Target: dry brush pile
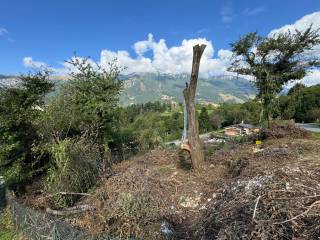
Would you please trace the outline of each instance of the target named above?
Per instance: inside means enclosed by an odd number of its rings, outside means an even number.
[[[278,135],[268,135],[268,139],[263,141],[262,147],[258,148],[250,142],[225,144],[220,150],[215,150],[214,154],[207,158],[205,169],[200,172],[190,171],[181,167],[178,154],[175,150],[155,150],[143,155],[134,157],[129,161],[123,162],[114,166],[114,174],[103,180],[100,185],[87,196],[82,198],[78,205],[94,205],[95,209],[76,216],[71,216],[65,219],[74,226],[88,231],[93,234],[104,234],[121,237],[134,237],[140,239],[198,239],[202,240],[211,239],[317,239],[320,235],[320,141],[305,136],[300,130],[288,128],[290,132]],[[44,208],[41,201],[39,208]],[[287,134],[292,137],[283,137]]]
[[[319,239],[320,233],[320,165],[310,167],[301,165],[293,167],[288,167],[282,168],[274,172],[267,172],[263,175],[259,175],[251,179],[247,180],[239,181],[223,191],[216,200],[210,207],[203,219],[192,227],[190,235],[192,239]]]

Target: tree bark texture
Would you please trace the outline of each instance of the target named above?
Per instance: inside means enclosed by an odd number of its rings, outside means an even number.
[[[187,133],[188,143],[190,147],[190,152],[193,169],[200,169],[204,160],[204,155],[202,147],[199,136],[199,132],[198,121],[196,115],[195,100],[197,84],[200,64],[201,57],[207,45],[201,45],[195,45],[193,48],[193,55],[192,70],[189,84],[186,84],[186,88],[184,89],[183,94],[185,101],[187,111],[188,121],[188,126]]]

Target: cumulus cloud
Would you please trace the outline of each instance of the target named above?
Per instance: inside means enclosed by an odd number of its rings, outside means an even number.
[[[35,69],[46,68],[47,66],[47,64],[43,62],[38,61],[34,61],[32,57],[26,57],[23,59],[23,63],[25,67],[33,68]]]
[[[306,15],[301,18],[294,23],[293,24],[289,24],[277,29],[272,30],[269,35],[273,35],[280,32],[284,32],[289,31],[287,30],[293,31],[296,29],[301,30],[299,31],[304,30],[311,25],[312,25],[314,29],[318,29],[320,26],[320,11],[310,14]]]
[[[125,73],[140,72],[157,72],[174,74],[187,73],[191,71],[193,48],[194,45],[199,44],[206,44],[207,46],[203,54],[200,67],[200,74],[203,76],[207,76],[221,74],[225,73],[229,63],[231,54],[230,50],[220,50],[218,53],[218,58],[214,58],[214,48],[212,42],[204,38],[183,40],[179,46],[168,47],[165,40],[160,38],[159,42],[155,40],[152,34],[148,34],[148,39],[143,41],[139,41],[134,44],[133,48],[138,57],[134,58],[126,51],[119,51],[115,52],[108,50],[102,50],[100,61],[101,66],[107,66],[107,63],[116,58],[120,66],[125,66],[126,68]],[[149,51],[153,52],[151,59],[143,55]]]
[[[301,83],[307,86],[311,86],[313,85],[320,84],[320,70],[316,69],[312,69],[307,75],[307,76],[300,80],[292,81],[287,84],[285,88],[287,88],[287,89],[292,87],[297,83]]]
[[[146,40],[139,41],[133,44],[133,49],[136,55],[136,57],[131,56],[129,52],[124,50],[112,51],[104,48],[101,52],[100,59],[97,63],[103,68],[107,68],[109,63],[116,59],[119,66],[126,68],[123,73],[127,74],[137,72],[137,73],[158,72],[172,74],[190,73],[192,64],[193,46],[197,44],[206,44],[207,46],[202,56],[200,68],[200,75],[203,77],[225,74],[230,63],[230,59],[232,54],[230,50],[222,49],[219,50],[215,59],[214,56],[214,48],[212,42],[204,38],[190,39],[185,39],[177,46],[168,47],[164,38],[156,41],[150,32]],[[43,62],[34,60],[30,57],[24,57],[24,64],[26,67],[37,68],[49,67]],[[59,68],[49,68],[57,74],[64,74],[75,69],[69,64],[64,62],[59,64],[62,66]],[[151,57],[146,57],[145,52],[151,52]],[[95,63],[91,60],[91,64]]]
[[[283,33],[289,31],[294,32],[297,28],[297,30],[301,31],[305,30],[312,25],[312,29],[317,30],[315,29],[320,29],[320,11],[310,14],[306,15],[301,18],[292,24],[289,24],[277,29],[272,30],[269,34],[270,37],[279,33]],[[313,51],[309,52],[309,54],[312,53],[317,55],[320,56],[320,44],[313,49]]]
[[[119,65],[126,68],[123,73],[127,74],[137,72],[137,73],[156,72],[167,73],[171,74],[190,73],[192,62],[193,46],[197,44],[206,44],[207,46],[202,57],[200,67],[200,76],[205,77],[216,75],[235,75],[226,71],[230,65],[232,53],[229,49],[219,49],[216,54],[212,41],[205,39],[207,38],[185,39],[176,46],[168,46],[165,39],[156,40],[150,32],[145,40],[138,41],[132,45],[132,49],[134,50],[135,56],[130,55],[128,51],[123,50],[115,51],[104,49],[101,51],[100,58],[97,64],[105,68],[109,67],[108,63],[116,59]],[[269,36],[284,31],[297,29],[302,30],[306,29],[312,23],[314,28],[320,28],[320,12],[316,12],[305,16],[293,23],[271,31]],[[320,69],[314,69],[301,81],[308,85],[320,83]],[[38,68],[49,67],[43,62],[34,60],[30,57],[26,57],[23,62],[26,67]],[[75,70],[67,63],[60,63],[61,67],[57,68],[50,68],[57,74],[65,75],[70,71]],[[314,49],[320,53],[320,46]],[[95,63],[90,60],[92,64]],[[252,79],[250,77],[245,78]]]
[[[301,80],[299,81],[302,83],[306,85],[307,86],[315,85],[316,84],[320,84],[320,70],[318,69],[313,69],[315,70],[311,70],[307,76]]]

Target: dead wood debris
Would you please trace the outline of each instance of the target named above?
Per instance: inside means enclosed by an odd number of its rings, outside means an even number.
[[[72,207],[63,209],[61,210],[56,210],[49,208],[46,209],[46,212],[53,215],[60,216],[65,216],[78,214],[82,213],[86,211],[94,210],[97,207],[94,205],[79,205]]]
[[[180,235],[186,239],[284,239],[318,239],[320,235],[320,184],[320,168],[314,168],[306,166],[290,167],[280,169],[274,172],[269,172],[251,179],[238,181],[223,191],[219,198],[209,207],[204,218],[192,226],[184,227],[180,229],[191,229],[184,235],[181,230]]]
[[[114,166],[114,174],[101,182],[100,186],[88,196],[84,196],[78,205],[94,205],[96,209],[84,212],[76,216],[67,216],[66,220],[73,225],[94,234],[106,234],[114,236],[133,237],[140,239],[200,239],[204,240],[217,239],[221,240],[233,239],[318,239],[314,236],[320,236],[320,211],[318,202],[320,198],[320,152],[319,148],[320,142],[309,139],[274,138],[263,141],[261,151],[253,152],[254,144],[248,143],[230,145],[218,150],[214,154],[207,158],[206,167],[201,173],[183,169],[180,165],[178,153],[173,150],[159,150],[151,151],[143,155],[133,157],[130,161],[123,162]],[[32,205],[45,210],[50,202],[44,192],[24,199]],[[234,161],[230,166],[237,174],[233,175],[227,172],[228,161]]]
[[[293,139],[302,138],[311,138],[311,133],[305,130],[294,126],[294,124],[285,124],[273,123],[270,128],[266,128],[262,130],[262,136],[265,138],[273,139],[280,138],[289,138]]]

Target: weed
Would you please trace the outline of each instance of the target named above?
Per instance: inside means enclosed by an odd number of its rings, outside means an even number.
[[[238,159],[233,159],[228,161],[227,160],[225,164],[227,173],[233,177],[239,176],[244,168],[248,165],[248,161],[246,159],[240,158],[236,158]]]

